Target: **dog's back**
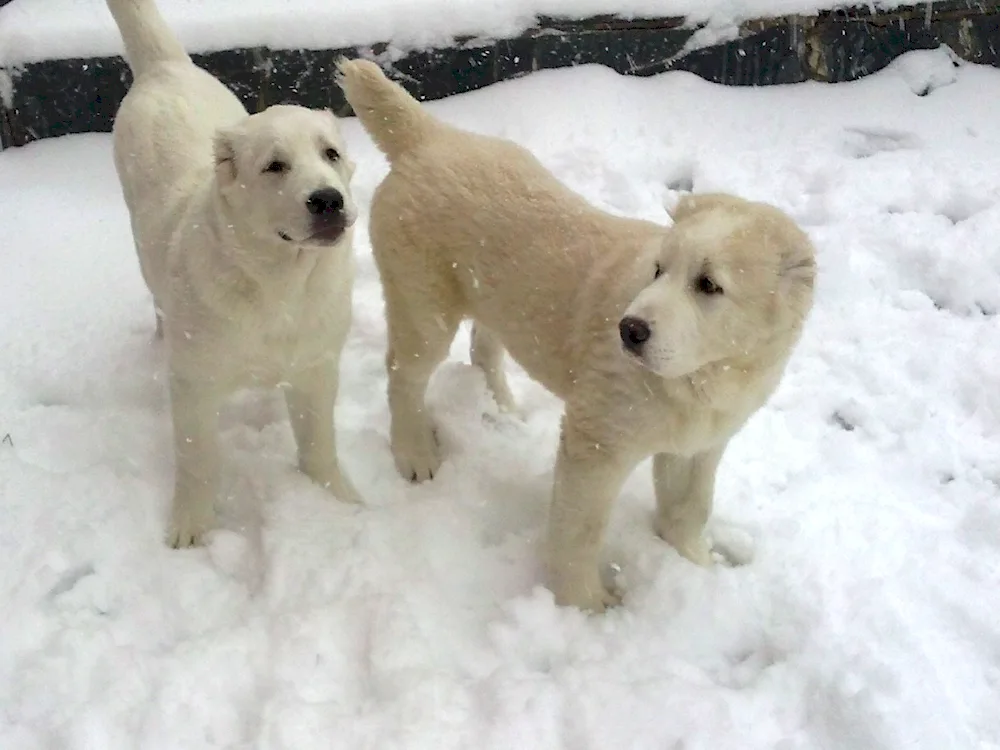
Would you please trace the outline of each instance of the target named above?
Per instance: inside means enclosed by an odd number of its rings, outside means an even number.
[[[598,277],[623,275],[615,266],[626,270],[650,239],[662,235],[663,228],[649,222],[610,216],[561,183],[526,149],[510,140],[463,131],[435,118],[397,84],[389,81],[373,62],[353,61],[340,63],[344,92],[366,129],[389,160],[392,168],[372,198],[370,231],[374,256],[389,292],[407,296],[419,288],[433,289],[439,304],[453,315],[473,317],[497,333],[514,358],[550,390],[562,396],[572,387],[574,367],[581,365],[580,347],[591,348],[591,341],[580,341],[579,315],[616,315],[628,300],[627,295],[607,294],[620,280],[601,281]]]

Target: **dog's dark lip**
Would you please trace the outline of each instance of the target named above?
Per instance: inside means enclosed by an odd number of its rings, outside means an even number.
[[[621,351],[626,355],[627,359],[643,369],[652,370],[644,357],[644,356],[628,349],[623,343],[620,347]]]
[[[333,226],[319,230],[301,240],[296,240],[283,231],[279,231],[278,235],[283,241],[298,244],[332,244],[341,239],[347,228],[343,226]]]
[[[354,223],[354,217],[349,218],[341,213],[335,216],[316,223],[320,226],[304,241],[319,244],[333,244],[340,240],[346,232]]]
[[[323,228],[310,235],[304,242],[320,244],[332,244],[340,240],[345,233],[347,228],[344,224],[338,223],[338,224]]]
[[[624,353],[631,359],[639,361],[642,361],[643,357],[639,354],[631,350],[623,344],[621,344],[620,349]]]
[[[326,245],[333,244],[340,240],[348,229],[355,223],[356,217],[347,218],[341,215],[331,220],[327,220],[320,228],[301,240],[296,240],[286,232],[280,230],[276,233],[282,241],[300,244],[313,244]]]

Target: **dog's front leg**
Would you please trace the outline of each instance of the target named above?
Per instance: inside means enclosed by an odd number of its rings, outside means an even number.
[[[299,467],[302,472],[344,502],[359,503],[360,496],[340,468],[336,445],[334,412],[339,380],[339,360],[333,357],[309,369],[295,373],[289,380],[290,387],[285,389],[285,398],[297,446]]]
[[[577,607],[599,612],[620,602],[620,597],[605,587],[601,579],[599,566],[603,535],[613,503],[634,464],[607,449],[574,437],[568,422],[564,427],[555,468],[553,495],[548,526],[547,559],[550,582],[557,604]]]
[[[713,563],[710,547],[703,533],[712,509],[716,471],[725,447],[721,445],[706,452],[687,457],[663,453],[655,455],[653,463],[653,475],[657,506],[655,528],[660,537],[672,545],[682,556],[699,565],[708,566]]]
[[[167,541],[170,546],[178,548],[200,544],[204,535],[215,525],[215,500],[219,482],[218,415],[221,398],[216,391],[201,384],[171,376],[170,390],[175,452],[175,487],[170,525],[167,534]]]

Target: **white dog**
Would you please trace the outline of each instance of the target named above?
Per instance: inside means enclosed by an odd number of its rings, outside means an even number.
[[[332,416],[337,393],[340,353],[350,326],[353,273],[352,226],[357,215],[348,188],[354,165],[345,156],[338,121],[331,112],[277,105],[250,117],[237,98],[215,78],[193,64],[151,0],[107,0],[121,33],[134,80],[114,123],[114,156],[145,281],[154,297],[158,335],[166,337],[176,460],[175,488],[168,542],[176,547],[197,544],[214,523],[214,503],[220,471],[216,422],[222,399],[240,387],[284,385],[301,471],[344,501],[358,501],[358,495],[338,465]]]
[[[724,195],[692,196],[679,203],[672,228],[603,213],[561,184],[526,150],[507,140],[468,133],[437,120],[371,62],[342,61],[340,85],[365,128],[390,161],[391,170],[374,194],[370,228],[374,255],[384,287],[388,332],[387,357],[392,449],[399,472],[412,481],[430,479],[442,461],[424,400],[431,373],[446,356],[459,323],[467,316],[475,320],[471,355],[501,407],[514,404],[503,371],[504,346],[529,374],[565,401],[546,551],[551,585],[558,603],[600,610],[618,599],[601,582],[598,566],[602,537],[612,503],[628,475],[640,461],[653,454],[658,533],[688,559],[703,565],[713,561],[703,530],[710,513],[716,469],[728,441],[771,394],[778,383],[812,303],[815,268],[813,248],[805,234],[777,208]]]

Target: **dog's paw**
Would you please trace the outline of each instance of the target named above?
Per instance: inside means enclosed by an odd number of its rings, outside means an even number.
[[[702,534],[690,535],[681,535],[675,529],[665,528],[663,524],[658,524],[656,529],[659,536],[670,545],[683,557],[695,564],[704,567],[710,567],[716,563],[712,553],[712,548]]]
[[[500,414],[509,415],[517,414],[518,407],[515,399],[506,382],[502,383],[491,388],[491,394]]]
[[[498,414],[500,419],[509,423],[518,424],[523,424],[527,422],[530,416],[528,408],[519,404],[512,399],[508,404],[498,404]]]
[[[715,523],[710,530],[712,554],[723,564],[733,567],[749,564],[753,560],[755,552],[755,545],[752,535],[740,528],[726,524]]]
[[[599,575],[595,574],[592,580],[580,582],[570,586],[556,586],[554,592],[556,605],[574,607],[597,614],[602,613],[621,604],[622,598],[621,592],[613,588],[609,588],[602,583]]]
[[[304,473],[315,483],[326,490],[336,498],[342,502],[353,504],[362,504],[362,498],[351,482],[343,475],[338,466],[333,465],[311,470],[302,469]]]
[[[167,530],[166,539],[167,545],[176,549],[199,546],[203,543],[205,535],[214,528],[216,519],[214,510],[210,502],[179,502],[175,499],[173,507],[171,520]]]
[[[416,430],[402,438],[394,441],[393,452],[396,467],[402,477],[412,482],[421,482],[433,479],[441,464],[440,448],[433,430],[429,429]]]
[[[336,498],[342,502],[350,504],[355,504],[359,505],[363,504],[363,498],[350,481],[343,477],[339,485],[333,484],[324,487]]]
[[[564,601],[556,600],[559,605],[576,607],[586,612],[601,614],[610,609],[619,606],[622,600],[621,594],[607,589],[602,586],[600,591],[584,595],[569,597]]]
[[[515,408],[514,410],[506,412],[502,411],[493,412],[489,411],[484,411],[482,415],[482,420],[484,424],[489,426],[494,429],[509,432],[519,429],[528,422],[529,415],[526,410],[519,408]]]

